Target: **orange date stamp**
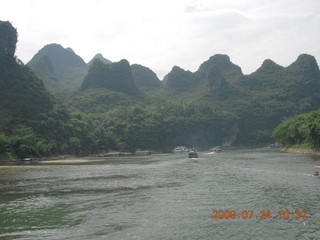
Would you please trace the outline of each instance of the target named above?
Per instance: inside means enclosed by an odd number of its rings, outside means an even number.
[[[269,219],[273,218],[288,219],[305,219],[307,216],[308,211],[286,211],[288,210],[282,211],[261,210],[259,211],[249,210],[237,211],[231,210],[233,211],[227,210],[216,210],[211,212],[213,213],[212,219]]]

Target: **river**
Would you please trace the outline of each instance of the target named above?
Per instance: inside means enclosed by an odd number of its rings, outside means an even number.
[[[189,159],[183,154],[164,154],[136,157],[124,157],[97,159],[75,163],[71,162],[50,164],[46,163],[27,163],[1,164],[0,172],[0,240],[19,239],[37,240],[72,239],[95,239],[122,240],[140,239],[149,240],[190,239],[211,239],[320,239],[320,177],[312,177],[313,166],[320,165],[320,157],[300,154],[281,153],[273,149],[252,149],[248,150],[231,150],[213,154],[200,151],[198,159]]]

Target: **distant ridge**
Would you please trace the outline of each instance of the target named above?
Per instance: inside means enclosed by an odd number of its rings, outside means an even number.
[[[83,59],[79,56],[70,48],[64,48],[59,44],[53,43],[45,46],[27,63],[37,76],[42,79],[47,89],[54,94],[63,95],[65,91],[70,91],[70,92],[78,90],[81,86],[93,62],[97,59],[107,65],[113,64],[113,62],[107,59],[100,53],[97,54],[86,64]],[[133,89],[137,87],[144,91],[158,91],[162,86],[161,82],[153,71],[148,68],[138,64],[133,64],[131,67],[133,80],[136,86],[132,86]],[[123,90],[124,92],[128,92],[127,90]],[[114,77],[116,77],[117,73]]]
[[[66,104],[72,108],[80,111],[94,113],[103,112],[115,108],[133,106],[147,106],[151,103],[156,105],[170,102],[182,106],[191,105],[198,109],[204,109],[209,108],[212,114],[222,114],[227,122],[231,119],[235,119],[233,126],[229,130],[231,138],[224,140],[230,144],[238,143],[249,144],[256,142],[272,142],[271,132],[280,122],[297,114],[320,109],[320,76],[319,67],[314,57],[307,54],[300,54],[295,62],[286,67],[281,66],[270,59],[266,59],[257,70],[247,75],[243,74],[240,66],[233,63],[228,55],[222,54],[217,54],[200,64],[198,70],[193,73],[178,66],[174,66],[161,82],[152,70],[138,64],[130,65],[126,59],[112,64],[99,53],[85,67],[82,72],[78,71],[77,84],[72,84],[77,87],[71,96],[67,98]],[[44,56],[38,65],[46,73],[46,77],[54,84],[60,84],[61,80],[57,77],[56,68],[51,59]],[[74,54],[72,50],[64,49],[70,54]]]
[[[134,81],[136,85],[140,90],[148,92],[153,91],[161,90],[162,86],[162,83],[154,72],[150,69],[146,67],[139,64],[132,64],[131,66],[132,74]]]
[[[46,87],[51,91],[55,93],[62,90],[68,90],[73,91],[79,88],[81,84],[87,69],[87,66],[83,59],[74,53],[74,51],[70,48],[63,48],[60,44],[52,43],[54,44],[49,44],[44,47],[27,63],[39,78],[43,80]]]
[[[85,77],[81,87],[82,92],[87,89],[104,88],[109,89],[114,91],[123,92],[129,94],[138,94],[139,91],[135,84],[133,79],[130,65],[127,60],[122,60],[118,62],[110,64],[106,64],[99,59],[95,59],[91,65],[86,76]]]

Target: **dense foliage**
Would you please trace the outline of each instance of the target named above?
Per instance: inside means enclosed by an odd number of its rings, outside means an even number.
[[[288,147],[299,146],[305,148],[320,150],[320,111],[312,111],[312,112],[295,116],[295,117],[282,123],[274,130],[273,135],[277,140],[279,142],[283,144]]]
[[[105,117],[103,128],[113,135],[117,143],[122,145],[115,145],[116,148],[121,148],[133,151],[137,149],[151,149],[160,151],[167,150],[171,150],[176,146],[181,144],[188,146],[200,146],[204,148],[208,148],[214,145],[220,144],[228,139],[233,134],[230,130],[237,119],[234,115],[228,112],[222,113],[214,112],[214,110],[207,107],[191,106],[183,106],[170,104],[147,110],[139,108],[123,109],[118,109],[108,112]]]
[[[65,124],[72,119],[66,109],[46,90],[41,80],[35,76],[33,72],[18,59],[14,55],[17,33],[10,23],[6,22],[0,22],[0,30],[6,29],[0,33],[0,40],[3,44],[0,47],[0,52],[5,54],[0,54],[0,145],[0,155],[13,155],[18,157],[39,156],[44,156],[64,151],[64,148],[68,149],[68,137],[72,135],[72,129],[65,128]]]
[[[187,106],[183,107],[176,105],[169,105],[151,109],[146,109],[134,107],[130,108],[118,108],[103,114],[84,114],[79,112],[75,112],[62,118],[59,112],[54,116],[48,116],[43,120],[39,126],[33,128],[25,125],[18,125],[14,127],[10,133],[1,133],[0,138],[3,147],[0,151],[2,153],[10,151],[20,157],[33,156],[40,157],[60,153],[66,153],[78,155],[85,155],[91,153],[95,153],[106,152],[110,150],[127,151],[133,152],[139,149],[151,149],[157,151],[171,151],[176,145],[199,146],[206,148],[220,144],[232,137],[233,132],[231,130],[237,119],[232,113],[214,113],[212,109],[208,108],[198,108],[195,106]]]
[[[0,154],[7,152],[11,152],[19,157],[32,156],[36,156],[52,154],[58,150],[57,143],[53,140],[64,133],[62,123],[66,119],[68,114],[64,108],[44,87],[42,82],[31,72],[29,68],[25,66],[12,56],[10,57],[0,57],[0,130],[1,138],[3,143]],[[50,136],[55,136],[55,138],[50,138]]]

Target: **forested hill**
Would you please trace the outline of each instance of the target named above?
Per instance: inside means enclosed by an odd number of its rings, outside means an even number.
[[[87,64],[69,48],[56,44],[46,45],[26,66],[14,56],[17,39],[17,32],[9,22],[0,22],[0,158],[11,154],[19,157],[38,156],[69,153],[81,155],[111,151],[135,151],[139,148],[160,151],[171,151],[176,145],[196,146],[205,150],[216,145],[227,147],[235,145],[254,145],[269,144],[275,141],[271,133],[277,125],[298,114],[320,109],[320,73],[318,64],[313,56],[306,54],[300,55],[295,62],[285,68],[270,60],[265,60],[258,70],[249,75],[244,75],[240,67],[232,62],[227,55],[220,54],[214,55],[200,65],[198,71],[190,72],[175,65],[162,82],[157,77],[151,69],[137,64],[131,64],[125,59],[118,62],[110,62],[101,55],[97,55]],[[65,92],[60,100],[50,94],[47,89],[53,92]]]
[[[91,64],[81,86],[80,90],[73,93],[66,103],[70,108],[79,110],[86,113],[97,113],[105,112],[114,108],[126,106],[144,106],[148,101],[147,97],[138,89],[135,83],[129,62],[126,60],[122,60],[118,62],[107,64],[103,62],[99,59],[95,59]]]
[[[15,52],[17,40],[17,32],[10,22],[0,21],[0,159],[40,157],[70,153],[68,154],[84,155],[90,152],[98,152],[102,150],[108,150],[107,137],[89,118],[79,113],[70,113],[60,101],[50,94],[44,86],[43,81],[36,77],[29,67],[25,65],[15,56]]]
[[[160,87],[156,86],[153,91],[145,91],[148,96],[139,94],[133,95],[124,91],[128,87],[122,86],[123,91],[114,92],[111,87],[91,89],[77,93],[70,98],[68,105],[83,112],[104,112],[124,106],[134,106],[144,108],[148,107],[157,108],[161,105],[168,107],[167,111],[162,111],[166,118],[174,114],[179,125],[176,129],[184,126],[185,130],[175,133],[179,139],[183,136],[204,145],[210,145],[214,143],[228,145],[256,145],[273,142],[272,133],[273,129],[283,121],[297,114],[319,109],[320,105],[320,77],[319,68],[314,57],[307,54],[300,55],[295,62],[287,67],[282,67],[269,59],[264,61],[258,70],[249,75],[244,75],[240,67],[233,63],[227,55],[217,54],[201,64],[197,72],[190,72],[176,66],[168,74]],[[214,119],[218,117],[228,125],[223,127],[224,135],[215,136],[216,127],[222,125]],[[145,77],[145,81],[149,78],[150,84],[158,82],[152,75]],[[192,116],[199,119],[195,122],[187,118]],[[179,140],[183,142],[191,142],[187,140]],[[156,100],[149,97],[157,96]],[[175,116],[179,111],[180,117]],[[176,109],[179,104],[181,109]],[[206,133],[211,131],[211,136]],[[95,77],[95,82],[99,77]],[[175,113],[170,109],[175,109]],[[210,125],[214,122],[215,126]]]
[[[55,103],[53,98],[45,88],[42,81],[40,80],[14,56],[15,52],[15,48],[17,41],[17,34],[16,29],[13,28],[9,22],[4,22],[0,21],[0,28],[1,34],[6,34],[1,37],[0,42],[0,101],[1,127],[8,130],[12,125],[21,124],[25,122],[31,123],[41,119],[42,115],[52,111]]]
[[[226,95],[232,94],[232,89],[237,87],[231,84],[235,82],[243,75],[240,67],[231,62],[230,58],[226,55],[220,54],[216,54],[200,65],[199,69],[195,72],[186,71],[178,66],[174,66],[171,71],[165,77],[164,84],[165,88],[164,95],[170,97],[178,98],[182,97],[190,100],[190,93],[193,98],[198,98],[201,96],[213,93],[216,94],[221,95],[221,91],[224,92],[227,90]]]
[[[67,90],[74,91],[80,87],[87,70],[87,65],[81,57],[75,54],[75,52],[70,48],[64,48],[58,44],[48,44],[39,51],[27,64],[34,72],[39,78],[43,80],[45,85],[51,92],[55,93],[63,90]]]
[[[132,75],[135,83],[138,88],[145,92],[153,92],[161,90],[163,86],[162,83],[157,76],[152,70],[147,67],[143,66],[139,64],[133,64],[131,65]]]
[[[265,61],[257,71],[247,76],[240,78],[237,86],[241,91],[246,93],[246,96],[242,97],[242,101],[247,103],[250,110],[245,111],[241,114],[245,122],[242,129],[249,134],[251,131],[253,136],[266,136],[270,134],[269,129],[275,128],[281,122],[299,113],[305,113],[314,110],[318,110],[320,106],[320,74],[318,65],[314,57],[306,54],[301,54],[296,61],[287,67],[282,67],[278,65],[270,60]]]
[[[83,77],[82,90],[73,93],[65,102],[72,109],[88,113],[106,112],[124,106],[132,106],[145,108],[149,106],[155,107],[158,105],[170,103],[180,105],[188,112],[188,108],[211,109],[213,115],[220,114],[233,117],[229,127],[229,135],[218,141],[233,144],[254,144],[265,143],[273,141],[271,134],[274,128],[283,121],[297,114],[320,109],[320,77],[318,64],[313,56],[306,54],[301,54],[296,61],[287,67],[281,66],[269,59],[265,60],[259,69],[248,75],[244,75],[240,67],[231,61],[229,56],[222,54],[217,54],[200,64],[198,70],[194,72],[187,71],[175,65],[161,82],[151,70],[143,66],[136,64],[131,65],[131,73],[127,76],[131,83],[121,80],[120,74],[115,71],[110,63],[102,64],[100,69],[105,81],[101,81],[101,75],[97,74],[99,69],[94,64]],[[209,126],[198,124],[196,132],[201,131]],[[130,73],[129,68],[118,68],[125,72]],[[198,115],[203,113],[198,112],[190,114]]]
[[[63,142],[56,140],[63,138],[63,128],[60,122],[68,119],[68,115],[62,106],[45,88],[42,81],[34,75],[34,73],[17,58],[14,56],[17,40],[17,30],[8,22],[0,21],[0,156],[7,152],[21,157],[33,155],[47,155],[59,149]],[[51,123],[52,127],[48,127]]]
[[[129,94],[138,94],[139,91],[134,82],[129,62],[125,60],[122,60],[118,62],[110,64],[106,64],[99,59],[95,59],[91,65],[87,73],[81,86],[81,90],[84,91],[88,89],[95,89],[104,88],[109,89],[114,91],[123,92]]]
[[[27,64],[34,72],[36,76],[43,80],[44,84],[49,91],[57,96],[64,96],[68,93],[79,90],[85,77],[90,69],[90,67],[96,59],[97,59],[107,65],[113,65],[113,62],[105,58],[102,54],[98,53],[87,63],[70,48],[64,48],[59,44],[53,43],[45,46],[39,50]],[[138,88],[147,91],[152,91],[156,88],[161,88],[161,81],[157,78],[155,73],[151,70],[143,66],[134,63],[131,67],[132,68],[133,80]],[[121,74],[119,73],[114,73],[115,74]]]

